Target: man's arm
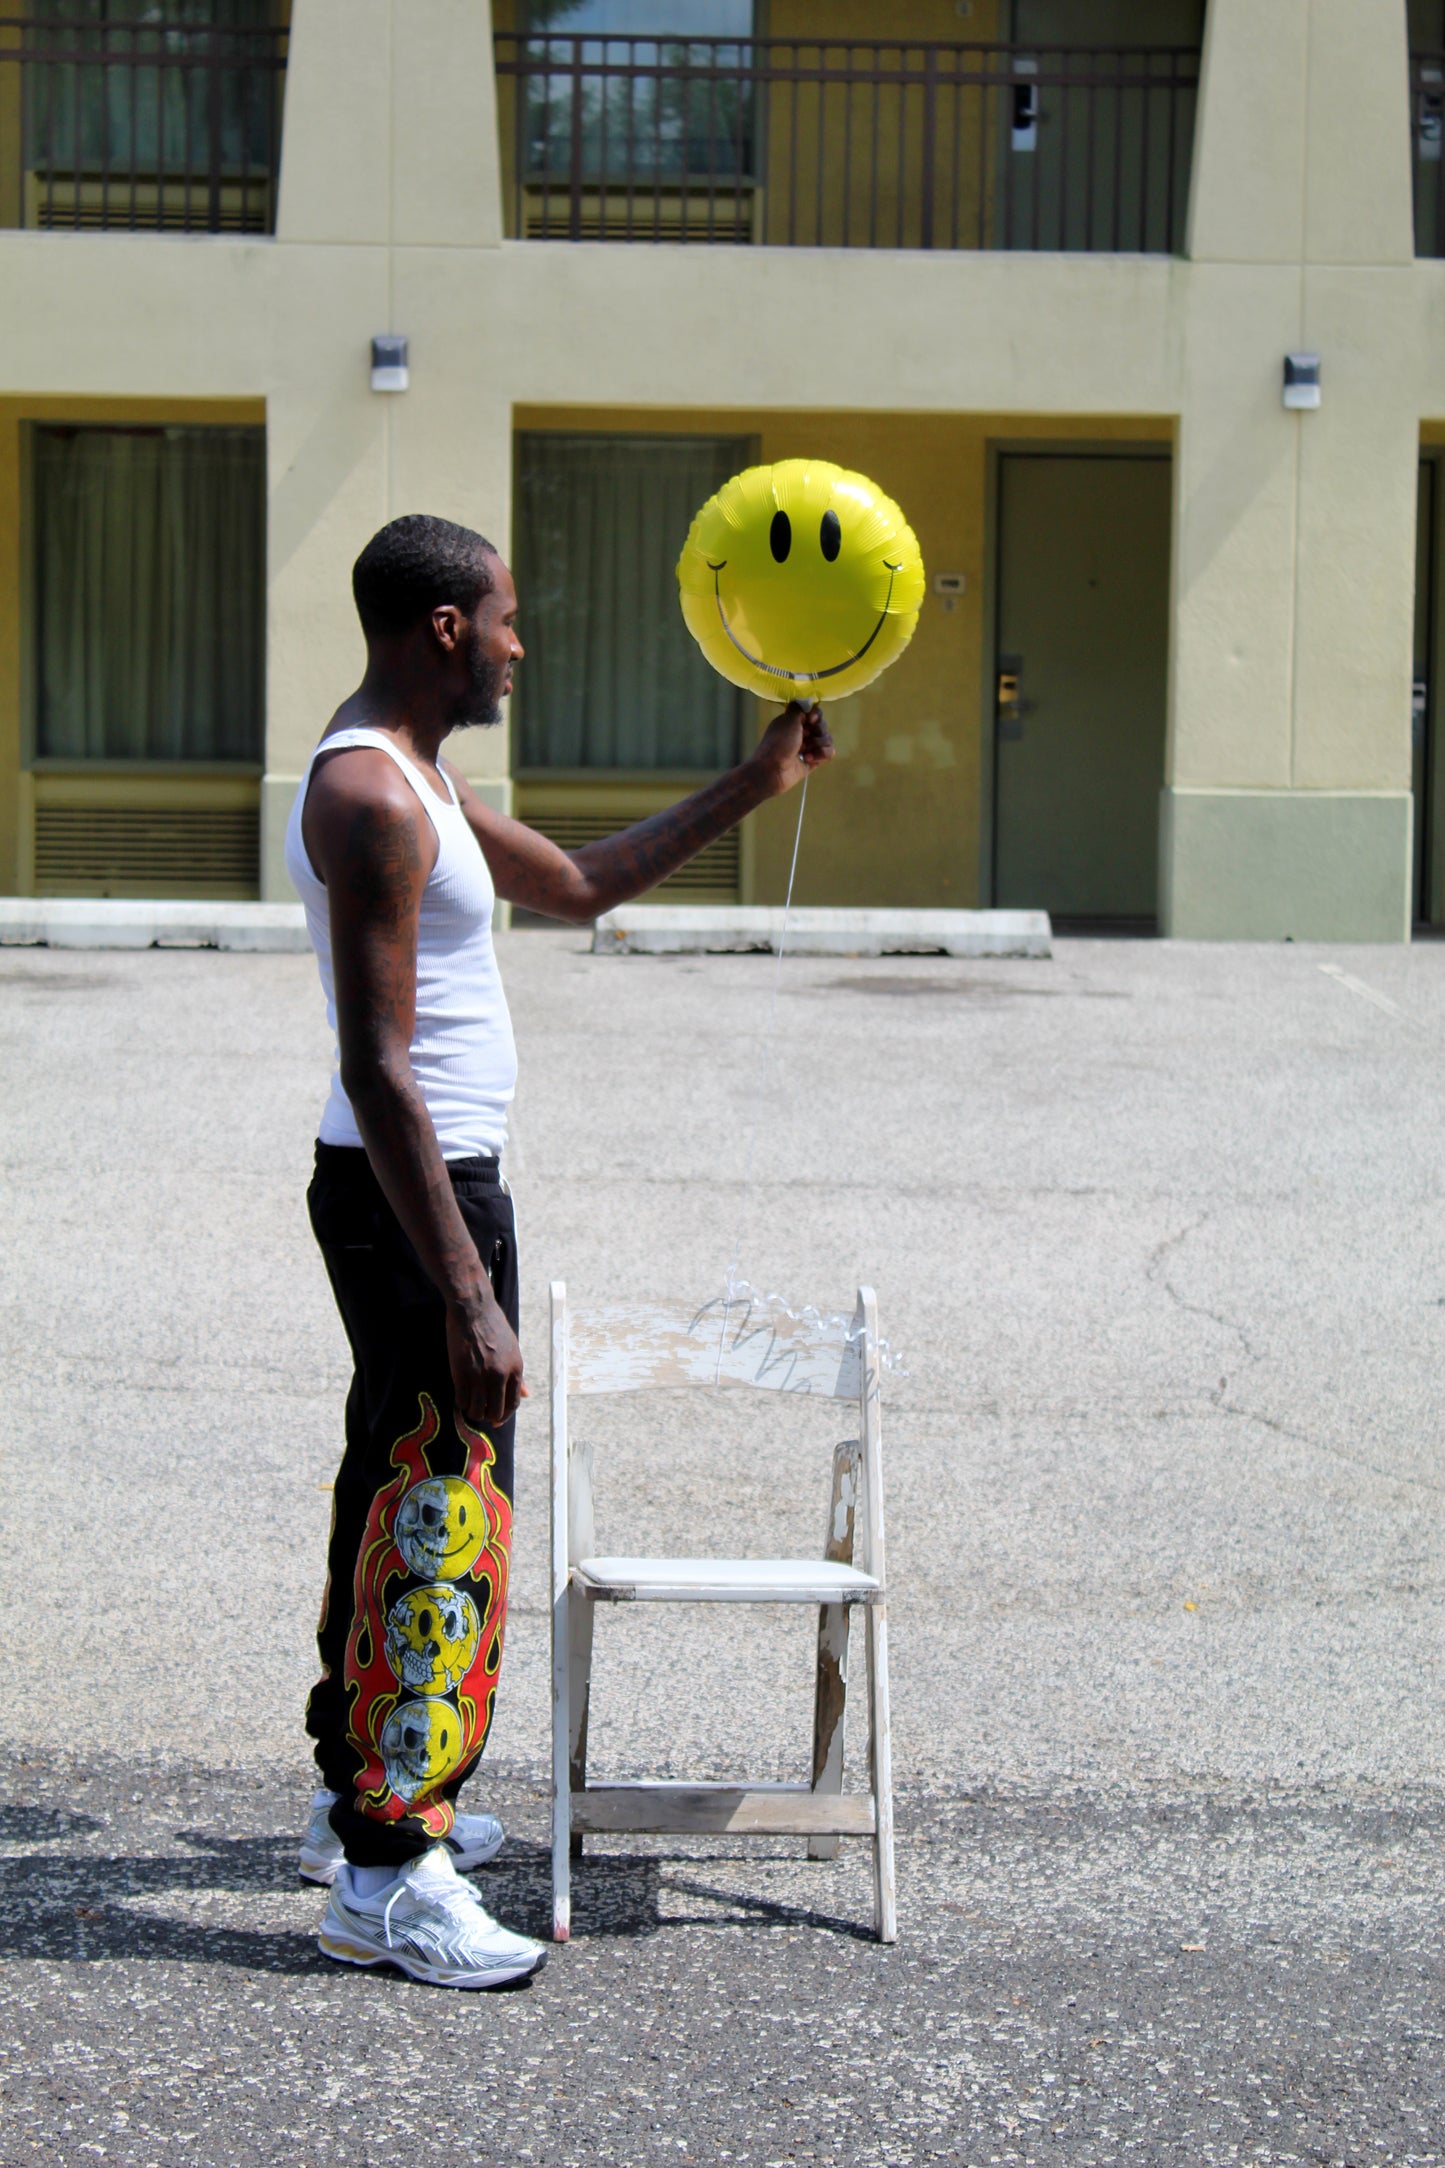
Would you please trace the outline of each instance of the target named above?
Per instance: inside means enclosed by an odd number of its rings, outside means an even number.
[[[412,1072],[409,1054],[415,1023],[417,940],[421,896],[436,855],[436,835],[388,756],[358,747],[319,765],[309,790],[302,828],[309,856],[327,888],[342,1082],[380,1185],[446,1304],[448,1349],[457,1410],[472,1427],[487,1427],[512,1415],[523,1392],[521,1353],[455,1200],[436,1134]]]
[[[793,703],[769,725],[753,755],[720,778],[671,807],[611,836],[567,853],[534,830],[486,807],[448,763],[464,812],[485,854],[499,896],[527,909],[571,923],[584,923],[654,887],[765,801],[797,784],[812,768],[833,757],[834,746],[818,709]]]

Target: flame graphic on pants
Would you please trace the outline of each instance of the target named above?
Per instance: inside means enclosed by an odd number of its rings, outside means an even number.
[[[345,1657],[350,1741],[362,1760],[355,1791],[359,1810],[386,1822],[412,1815],[438,1840],[453,1827],[453,1806],[436,1793],[481,1751],[490,1724],[501,1660],[508,1587],[511,1505],[493,1479],[494,1454],[490,1439],[454,1416],[455,1434],[466,1454],[461,1474],[437,1474],[432,1451],[443,1429],[435,1404],[422,1392],[417,1427],[395,1441],[389,1460],[398,1473],[373,1498],[356,1567],[353,1616]],[[455,1450],[447,1440],[443,1458],[455,1462]]]

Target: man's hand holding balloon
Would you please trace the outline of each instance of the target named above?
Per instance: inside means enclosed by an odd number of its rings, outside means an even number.
[[[768,724],[752,759],[769,774],[772,794],[782,794],[806,779],[813,769],[835,757],[835,746],[818,706],[794,701]]]

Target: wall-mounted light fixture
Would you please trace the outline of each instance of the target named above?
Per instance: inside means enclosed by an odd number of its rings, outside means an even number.
[[[371,363],[370,384],[374,392],[403,392],[409,388],[408,341],[405,336],[393,334],[375,335],[371,341]]]
[[[1288,410],[1317,410],[1321,404],[1321,362],[1318,353],[1290,353],[1284,357],[1283,404]]]

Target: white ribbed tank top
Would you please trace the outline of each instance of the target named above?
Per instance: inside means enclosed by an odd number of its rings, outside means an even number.
[[[416,1019],[410,1050],[411,1067],[446,1160],[503,1152],[516,1079],[516,1048],[491,936],[495,891],[487,863],[443,770],[450,801],[443,804],[417,767],[382,732],[352,727],[323,739],[308,763],[288,821],[285,843],[286,869],[303,903],[333,1033],[337,1023],[327,890],[309,861],[302,833],[302,815],[316,758],[353,746],[377,747],[401,769],[431,819],[438,838],[438,857],[421,897],[418,941]],[[359,1147],[363,1140],[340,1081],[339,1050],[320,1124],[321,1142]]]

